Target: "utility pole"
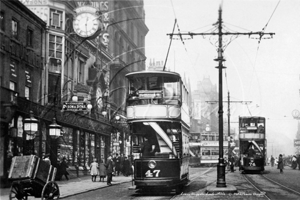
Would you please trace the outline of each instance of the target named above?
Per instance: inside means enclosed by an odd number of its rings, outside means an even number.
[[[230,150],[231,146],[230,145],[230,122],[231,124],[230,119],[230,103],[243,103],[247,104],[252,102],[250,101],[230,101],[230,93],[228,90],[228,101],[223,101],[224,103],[228,103],[228,115],[227,113],[228,119],[228,160],[229,162],[232,154],[232,152]],[[219,101],[205,101],[208,103],[216,103]]]
[[[214,25],[218,26],[218,32],[206,33],[190,33],[192,32],[186,33],[168,34],[171,38],[175,35],[179,35],[181,39],[183,35],[187,35],[192,37],[198,35],[217,35],[218,37],[218,57],[214,60],[218,62],[218,66],[215,68],[218,68],[219,82],[219,112],[218,110],[219,116],[219,161],[217,167],[217,182],[216,187],[221,188],[226,188],[225,173],[225,167],[223,155],[223,105],[222,98],[223,100],[222,77],[222,69],[226,67],[223,66],[223,61],[225,61],[223,54],[224,49],[223,48],[223,40],[222,40],[224,35],[249,35],[247,36],[255,35],[259,35],[259,40],[260,38],[261,40],[264,35],[270,35],[271,37],[276,33],[265,33],[261,31],[259,32],[244,32],[246,33],[238,32],[223,32],[222,29],[222,9],[220,5],[219,10],[219,14],[218,21]]]

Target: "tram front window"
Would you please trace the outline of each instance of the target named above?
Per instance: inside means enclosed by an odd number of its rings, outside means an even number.
[[[150,76],[148,77],[136,77],[129,79],[129,83],[130,89],[128,100],[129,100],[129,105],[134,105],[155,104],[166,104],[179,105],[181,97],[180,92],[180,83],[178,78],[161,76]]]

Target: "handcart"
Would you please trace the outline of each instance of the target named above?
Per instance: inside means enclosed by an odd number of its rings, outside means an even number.
[[[13,181],[11,187],[9,196],[10,200],[15,199],[22,200],[26,200],[29,196],[33,196],[37,198],[41,198],[42,200],[47,199],[59,199],[60,193],[59,188],[56,182],[55,183],[56,168],[34,155],[27,156],[17,156],[13,157],[8,178]]]

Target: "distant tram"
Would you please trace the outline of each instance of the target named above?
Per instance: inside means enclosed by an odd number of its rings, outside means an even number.
[[[265,117],[246,116],[248,117],[239,117],[239,130],[240,152],[240,169],[246,172],[260,172],[264,171],[265,164],[266,144],[266,140]]]
[[[176,189],[176,192],[180,192],[185,184],[189,182],[189,160],[190,158],[188,134],[190,125],[188,103],[189,99],[187,87],[185,87],[179,74],[174,72],[160,71],[141,71],[129,73],[126,76],[129,82],[129,92],[127,98],[127,121],[131,130],[132,153],[134,160],[134,183],[137,189],[163,188]]]

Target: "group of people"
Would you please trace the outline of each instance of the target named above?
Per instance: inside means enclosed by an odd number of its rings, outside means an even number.
[[[103,181],[104,183],[104,179],[107,175],[107,185],[111,185],[113,175],[114,176],[118,176],[122,173],[125,176],[129,176],[132,172],[131,164],[127,156],[115,154],[115,156],[113,156],[109,155],[106,162],[102,159],[98,165],[97,160],[98,159],[94,158],[93,161],[90,166],[90,172],[92,177],[92,181],[95,182],[96,178],[99,174],[100,180],[98,181]]]

